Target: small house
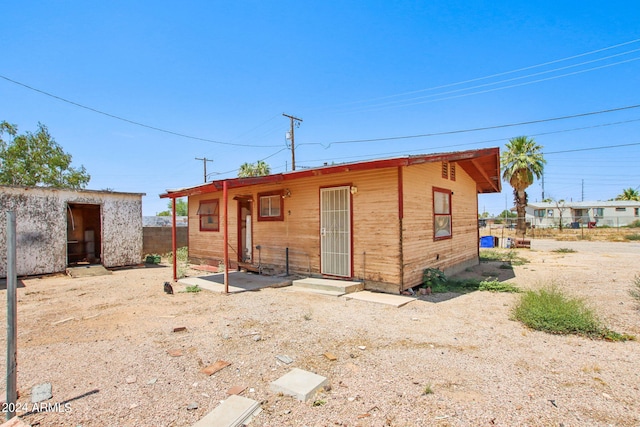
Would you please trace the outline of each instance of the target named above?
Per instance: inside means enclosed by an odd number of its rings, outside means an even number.
[[[452,274],[478,262],[479,241],[477,217],[479,193],[499,192],[501,188],[499,148],[483,149],[439,154],[419,155],[325,166],[257,177],[225,179],[187,188],[169,190],[160,198],[188,197],[188,227],[189,257],[191,261],[215,266],[227,264],[228,269],[243,268],[271,274],[290,273],[364,281],[366,288],[396,293],[421,283],[423,270],[431,266]]]
[[[526,221],[533,226],[539,228],[559,227],[560,222],[566,228],[572,227],[576,228],[583,227],[617,227],[626,226],[640,219],[640,201],[631,201],[613,200],[609,201],[549,202],[543,202],[529,203],[525,209]]]
[[[142,260],[142,194],[38,187],[0,186],[0,204],[3,216],[0,228],[0,277],[6,277],[6,260],[7,252],[5,211],[16,212],[17,274],[23,276],[63,272],[67,267],[82,264],[101,264],[106,267],[114,267],[140,264]]]

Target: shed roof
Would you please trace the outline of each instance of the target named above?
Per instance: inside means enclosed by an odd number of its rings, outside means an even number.
[[[225,180],[228,188],[236,188],[268,183],[279,182],[353,171],[361,171],[444,161],[455,163],[463,168],[477,184],[477,193],[486,193],[501,192],[499,147],[482,149],[444,153],[426,154],[339,164],[299,170],[265,176],[241,178],[233,178],[208,182],[197,186],[168,190],[159,197],[164,198],[175,198],[210,193],[222,190]]]
[[[108,190],[101,190],[79,189],[58,187],[48,186],[32,186],[10,185],[0,185],[0,189],[15,190],[20,190],[25,191],[33,190],[55,192],[61,192],[82,193],[119,196],[139,196],[141,197],[146,195],[146,193],[141,193],[123,192]]]

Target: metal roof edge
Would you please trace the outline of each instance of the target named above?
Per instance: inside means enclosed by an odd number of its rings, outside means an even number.
[[[257,177],[232,178],[208,182],[191,187],[180,188],[173,190],[167,189],[164,193],[159,195],[160,198],[175,198],[202,194],[222,190],[222,183],[226,180],[228,188],[232,188],[297,179],[313,176],[318,176],[351,171],[358,171],[412,165],[446,160],[451,161],[462,161],[487,156],[499,156],[499,147],[493,147],[480,149],[439,153],[412,155],[329,165]]]

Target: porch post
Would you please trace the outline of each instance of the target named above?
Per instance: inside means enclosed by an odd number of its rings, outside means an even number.
[[[173,262],[173,280],[177,282],[177,237],[176,232],[177,234],[176,225],[176,198],[174,197],[170,200],[172,200],[172,240]]]
[[[225,293],[229,293],[228,272],[229,263],[228,240],[228,199],[228,185],[226,179],[223,182],[223,216],[224,220],[223,227],[223,243],[224,247],[223,251],[224,257],[224,279]]]

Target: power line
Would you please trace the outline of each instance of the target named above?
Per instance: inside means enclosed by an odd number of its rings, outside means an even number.
[[[268,145],[244,144],[219,141],[185,134],[149,125],[112,114],[75,102],[28,85],[9,78],[0,74],[0,78],[28,89],[42,94],[58,100],[108,117],[129,123],[138,126],[168,134],[184,138],[223,145],[243,147],[258,147],[262,148],[269,147],[277,147],[280,145]]]
[[[538,83],[553,80],[564,77],[581,74],[587,72],[606,68],[621,64],[640,60],[640,57],[639,57],[600,66],[572,72],[550,77],[505,86],[452,96],[445,97],[422,101],[411,102],[387,107],[381,106],[373,106],[369,108],[364,108],[357,110],[351,110],[354,112],[358,112],[377,111],[392,108],[397,108],[423,104],[436,102],[487,93]],[[443,94],[430,95],[433,96],[438,96]],[[406,101],[397,101],[401,103]]]
[[[634,39],[629,41],[591,51],[563,58],[517,69],[476,78],[474,78],[458,82],[441,85],[428,88],[411,91],[390,95],[342,104],[343,105],[348,105],[380,100],[408,95],[451,87],[502,76],[545,66],[601,52],[636,43],[640,42],[640,39]]]
[[[321,145],[326,149],[335,144],[346,144],[368,142],[374,142],[394,140],[409,139],[466,133],[527,125],[576,118],[627,110],[638,108],[640,104],[603,110],[578,114],[535,120],[484,127],[457,130],[431,133],[376,138],[336,141],[332,141],[327,143],[305,143],[299,145]]]
[[[555,154],[575,152],[586,151],[590,151],[611,148],[617,148],[622,147],[635,146],[640,145],[640,142],[635,143],[623,144],[603,146],[584,148],[568,150],[557,151],[551,152],[543,152],[544,155]]]
[[[456,144],[449,144],[442,146],[434,146],[426,148],[420,148],[409,150],[379,153],[373,154],[369,156],[364,156],[364,158],[372,158],[395,155],[414,153],[422,153],[443,148],[449,149],[453,147],[458,147],[485,144],[494,142],[507,141],[510,137],[499,138],[479,141]],[[528,136],[534,137],[575,131],[610,126],[612,126],[640,121],[640,119],[631,119],[629,120],[605,123],[595,125],[545,132],[530,134]],[[356,156],[349,156],[334,158],[330,160],[342,160],[363,158],[360,154]],[[308,160],[304,162],[323,162],[328,159],[316,159],[314,160]]]
[[[406,104],[408,102],[428,98],[430,98],[482,88],[542,75],[577,67],[633,53],[640,51],[640,48],[608,56],[579,63],[525,75],[483,84],[457,89],[447,91],[429,95],[425,95],[373,105],[368,109],[359,111],[369,111],[378,107],[415,105],[425,102],[417,102]],[[638,60],[639,58],[630,59],[574,72],[532,81],[519,84],[496,88],[490,91],[500,90],[554,79],[608,67]],[[485,93],[488,91],[479,91],[462,95],[457,97],[472,95],[481,93]],[[451,99],[451,97],[446,98],[442,98],[432,101]]]

